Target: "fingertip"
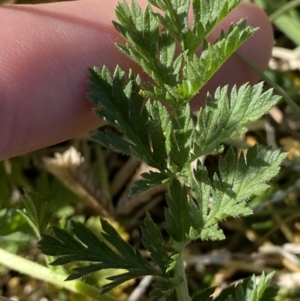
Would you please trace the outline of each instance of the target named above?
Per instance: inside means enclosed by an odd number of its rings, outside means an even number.
[[[242,3],[237,9],[233,11],[233,15],[239,16],[241,14],[246,11],[247,13],[247,24],[257,29],[253,36],[251,37],[239,48],[238,53],[246,57],[262,70],[266,69],[271,56],[273,45],[273,29],[268,17],[264,11],[257,6],[251,3]],[[251,77],[248,81],[252,84],[256,82],[260,78],[257,74],[251,70]]]
[[[85,96],[88,76],[87,67],[107,65],[112,70],[116,64],[121,64],[125,70],[134,65],[115,49],[114,43],[119,38],[110,21],[115,18],[114,9],[118,0],[106,1],[105,5],[100,0],[86,0],[27,6],[12,6],[0,9],[0,18],[1,22],[0,31],[1,44],[0,77],[0,130],[1,134],[0,147],[0,159],[17,155],[66,140],[100,125],[100,121],[93,117],[91,107]],[[273,40],[272,29],[267,17],[258,7],[248,3],[241,3],[221,25],[225,28],[232,22],[236,23],[242,18],[247,18],[249,24],[260,28],[238,51],[262,69],[266,68],[271,53]],[[258,76],[238,57],[233,56],[221,69],[206,86],[192,103],[192,108],[197,110],[204,101],[207,91],[212,92],[219,86],[248,83],[252,84],[258,80]],[[139,1],[144,5],[146,1]]]

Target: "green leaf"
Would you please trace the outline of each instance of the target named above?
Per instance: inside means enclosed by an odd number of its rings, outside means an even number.
[[[171,116],[171,123],[172,125],[170,139],[170,156],[171,164],[175,164],[178,168],[178,170],[181,170],[188,160],[189,158],[192,145],[194,130],[194,126],[190,114],[190,108],[189,104],[184,104],[183,107],[178,108],[175,113]]]
[[[123,269],[129,271],[122,274],[108,278],[111,282],[103,287],[103,293],[120,284],[127,280],[148,275],[162,275],[159,271],[154,268],[144,259],[140,253],[123,240],[116,230],[105,220],[101,219],[102,228],[103,230],[102,235],[103,239],[100,238],[84,225],[78,222],[72,221],[72,235],[65,230],[55,227],[53,228],[55,236],[44,234],[41,241],[39,242],[39,246],[43,253],[47,255],[58,256],[56,260],[50,264],[55,265],[63,265],[75,262],[88,262],[88,265],[75,267],[67,280],[71,280],[79,278],[102,269]]]
[[[158,6],[164,7],[164,17],[160,14],[156,14],[161,24],[177,39],[180,43],[184,41],[184,36],[188,29],[188,15],[190,4],[190,0],[170,1],[172,0],[163,0],[160,6],[157,1],[148,1],[153,4],[158,4]]]
[[[267,287],[264,291],[262,296],[260,300],[263,301],[275,301],[279,291],[279,288],[278,288],[271,286],[272,287]]]
[[[200,231],[190,232],[194,235],[191,236],[191,239],[195,240],[201,238],[199,239],[206,240],[223,240],[226,238],[223,232],[224,231],[220,229],[217,223],[215,225],[209,226],[205,225]]]
[[[239,300],[248,301],[270,301],[274,300],[274,295],[270,294],[270,291],[274,292],[274,289],[268,287],[269,284],[274,274],[275,273],[271,273],[266,276],[263,272],[258,283],[257,282],[255,276],[250,277],[245,279],[236,286],[231,286],[223,291],[217,298],[213,299],[215,301],[241,301]],[[191,301],[200,301],[198,298]]]
[[[193,179],[188,182],[193,192],[197,206],[194,207],[193,215],[189,219],[194,222],[189,234],[190,239],[194,240],[198,238],[205,239],[224,239],[224,234],[218,227],[219,222],[230,217],[246,216],[252,213],[252,209],[248,208],[246,202],[250,197],[261,194],[269,186],[265,184],[279,172],[279,166],[287,155],[278,151],[273,151],[266,149],[259,149],[257,145],[249,149],[245,157],[243,153],[238,159],[231,148],[224,157],[220,159],[219,175],[215,174],[211,182],[204,167],[199,163],[193,173]],[[209,210],[209,199],[211,199],[211,207]],[[198,215],[198,222],[196,218]]]
[[[156,107],[152,110],[161,114],[158,116],[152,116],[152,121],[149,117],[149,114],[144,105],[144,98],[140,93],[141,86],[140,77],[135,77],[130,72],[128,83],[126,83],[125,74],[118,66],[113,76],[111,76],[107,68],[103,67],[101,71],[97,68],[90,70],[90,79],[89,86],[91,90],[89,95],[89,99],[96,104],[102,105],[100,108],[95,109],[96,115],[100,118],[104,119],[107,123],[116,127],[126,136],[126,140],[109,131],[105,133],[101,132],[94,135],[94,139],[102,145],[110,147],[119,152],[127,154],[131,154],[146,162],[151,166],[160,169],[166,169],[166,157],[163,155],[165,146],[164,139],[163,128],[159,129],[162,125],[160,118],[166,118],[166,110],[162,109],[162,105],[155,104],[146,106],[149,108]]]
[[[159,281],[153,284],[154,290],[150,293],[151,301],[160,301],[164,300],[169,301],[180,301],[177,299],[176,292],[176,286],[177,286],[183,281],[177,278],[171,278],[173,279],[163,280]]]
[[[167,196],[168,209],[165,210],[166,229],[172,238],[177,242],[185,242],[187,238],[191,226],[190,213],[189,213],[191,206],[188,204],[192,202],[187,195],[187,191],[185,187],[181,185],[181,183],[177,179],[173,179],[169,187],[169,190]]]
[[[208,0],[194,1],[193,2],[193,25],[191,29],[189,29],[185,37],[184,44],[184,50],[187,50],[189,55],[192,55],[204,41],[217,24],[231,12],[240,2],[240,0],[228,1],[219,0],[215,1]]]
[[[275,273],[271,273],[266,276],[263,272],[258,283],[257,282],[255,276],[250,277],[245,279],[237,285],[232,285],[225,289],[215,298],[211,297],[215,290],[215,288],[209,288],[205,290],[194,295],[191,301],[242,301],[273,301],[275,296],[278,289],[273,288],[268,286],[274,274]]]
[[[138,278],[141,277],[141,274],[139,270],[136,271],[132,269],[130,272],[128,272],[112,276],[105,278],[110,281],[112,281],[111,282],[105,285],[102,290],[102,294],[104,294],[108,292],[117,286],[121,284],[134,278]]]
[[[198,217],[199,228],[203,227],[205,223],[206,217],[208,215],[209,207],[209,200],[211,195],[211,191],[212,185],[210,180],[208,176],[208,173],[205,167],[204,168],[200,162],[198,162],[197,167],[197,168],[193,170],[193,174],[192,175],[187,181],[189,181],[188,184],[191,188],[197,200],[198,206],[199,206],[197,211]]]
[[[214,154],[221,151],[220,143],[224,140],[242,134],[246,132],[246,125],[256,120],[263,115],[275,104],[279,101],[280,97],[272,95],[272,90],[263,91],[263,84],[260,83],[251,88],[247,83],[239,88],[233,87],[230,94],[230,98],[228,98],[228,87],[218,88],[213,99],[209,94],[207,97],[206,102],[206,106],[204,109],[200,109],[197,120],[199,131],[195,133],[194,158],[207,154]]]
[[[165,243],[161,232],[157,225],[155,224],[149,214],[147,214],[144,223],[144,227],[142,227],[143,240],[143,244],[150,253],[155,262],[161,269],[161,273],[166,275],[168,268],[172,261],[172,259],[169,254],[170,250],[166,247],[166,243]]]
[[[134,77],[131,72],[128,79],[128,83],[126,83],[125,73],[118,67],[116,67],[113,77],[110,76],[109,70],[104,66],[102,70],[95,68],[90,70],[90,77],[89,86],[91,91],[88,95],[89,98],[93,103],[101,105],[101,108],[94,110],[98,117],[104,119],[108,123],[116,127],[134,140],[138,140],[142,139],[141,134],[137,131],[133,132],[132,126],[140,125],[139,122],[144,122],[140,124],[147,124],[147,113],[143,110],[144,102],[143,97],[139,94],[141,82],[139,77]],[[137,117],[137,120],[133,119],[132,116]],[[147,139],[141,142],[147,143]]]
[[[156,165],[161,167],[160,170],[167,171],[168,162],[167,164],[168,159],[168,155],[170,151],[169,139],[171,130],[171,126],[170,117],[166,108],[158,101],[154,101],[153,103],[149,102],[146,103],[146,109],[149,115],[147,127],[147,133],[151,146],[151,150],[156,161]]]
[[[157,18],[148,4],[143,14],[137,2],[132,0],[131,10],[125,1],[118,3],[116,10],[117,17],[120,23],[114,22],[113,23],[118,32],[129,42],[125,45],[118,45],[118,48],[141,66],[148,75],[153,78],[155,82],[162,86],[165,85],[175,86],[177,75],[172,67],[176,44],[174,37],[171,36],[167,30],[162,30],[160,34]]]
[[[203,45],[203,49],[200,57],[195,55],[191,56],[185,55],[184,60],[185,58],[184,79],[177,87],[175,93],[182,95],[186,101],[190,101],[208,81],[225,62],[254,32],[254,29],[246,25],[246,20],[241,20],[235,25],[231,25],[226,33],[222,32],[220,36],[213,44],[205,43]]]
[[[263,272],[258,283],[259,284],[256,284],[257,289],[256,291],[256,295],[255,297],[262,301],[267,301],[276,300],[274,299],[277,295],[278,290],[279,292],[279,288],[272,287],[268,287],[275,273],[275,272],[270,273],[266,275],[265,274],[264,272]]]
[[[113,23],[115,27],[125,39],[129,41],[132,46],[136,49],[139,54],[141,58],[147,59],[149,55],[155,56],[158,49],[159,31],[158,24],[157,20],[152,11],[151,7],[148,5],[145,10],[144,14],[143,14],[139,5],[136,0],[132,0],[131,10],[128,5],[125,1],[117,3],[115,12],[118,19],[120,23],[114,22]]]
[[[168,8],[167,7],[164,0],[148,0],[149,3],[156,7],[162,9],[160,10],[164,11]]]
[[[135,145],[124,139],[111,130],[102,130],[101,127],[98,131],[91,135],[91,138],[96,142],[97,142],[103,146],[108,148],[116,152],[126,155],[134,154],[135,152]],[[137,158],[140,154],[136,154]]]
[[[42,197],[42,196],[37,193],[29,191],[26,191],[22,199],[24,206],[25,211],[19,211],[26,219],[34,231],[36,235],[40,238],[42,233],[46,232],[50,222],[52,216],[52,212],[49,207],[46,201]]]
[[[176,48],[176,44],[174,38],[170,35],[168,31],[164,30],[163,30],[161,34],[159,43],[160,53],[160,61],[166,69],[167,70],[172,66],[174,58],[174,56]]]
[[[249,198],[260,193],[268,187],[267,182],[278,173],[279,165],[286,155],[256,147],[250,148],[246,156],[236,157],[231,148],[221,160],[219,171],[211,176],[199,162],[196,169],[192,171],[193,161],[204,155],[221,153],[223,141],[246,132],[245,126],[265,114],[280,98],[271,96],[272,91],[263,92],[262,84],[251,87],[247,84],[238,89],[234,87],[228,97],[228,87],[218,89],[213,97],[208,94],[206,107],[200,110],[195,127],[190,114],[189,102],[210,79],[231,55],[254,33],[255,29],[247,27],[245,19],[230,27],[227,32],[221,32],[220,37],[211,44],[205,40],[216,25],[238,5],[238,0],[221,1],[197,0],[147,0],[158,9],[154,12],[148,4],[144,13],[136,0],[132,0],[130,7],[125,1],[118,4],[116,10],[118,21],[113,24],[126,41],[126,45],[118,45],[120,50],[140,65],[145,73],[153,80],[143,85],[139,76],[135,77],[130,71],[128,78],[118,66],[112,77],[107,68],[91,70],[90,99],[100,107],[95,109],[96,115],[118,129],[123,135],[118,135],[112,130],[100,132],[93,137],[99,143],[118,152],[135,156],[157,170],[142,175],[144,179],[137,181],[130,193],[134,195],[161,184],[168,184],[166,219],[165,229],[171,238],[170,243],[172,247],[168,248],[160,230],[148,214],[145,219],[145,224],[142,230],[144,246],[151,255],[155,268],[127,243],[123,241],[118,233],[104,221],[101,239],[79,223],[73,223],[73,235],[55,227],[55,237],[45,236],[40,244],[48,252],[59,256],[53,264],[65,264],[75,261],[89,261],[90,265],[76,267],[69,279],[74,279],[101,269],[117,268],[128,271],[108,278],[111,282],[104,287],[104,292],[132,278],[152,275],[161,277],[150,295],[152,301],[183,301],[178,299],[189,299],[181,253],[186,244],[195,239],[224,239],[224,234],[217,223],[227,218],[248,215],[252,210],[245,205]],[[262,275],[262,284],[253,283],[254,278],[246,281],[235,289],[224,290],[225,301],[242,300],[250,301],[254,298],[269,298],[272,293],[265,288],[268,282]],[[212,288],[192,297],[194,301],[211,299]],[[193,3],[194,23],[189,27],[188,16]],[[195,54],[202,44],[201,56]],[[177,47],[181,47],[181,53],[177,54]],[[169,105],[167,110],[162,104]]]
[[[279,166],[286,157],[286,154],[282,154],[279,150],[273,152],[273,151],[266,149],[259,149],[257,146],[249,148],[245,158],[242,154],[237,161],[232,149],[229,150],[224,158],[220,160],[220,179],[216,176],[214,176],[213,183],[214,189],[212,189],[212,206],[205,223],[205,227],[213,225],[220,221],[230,217],[245,216],[251,214],[252,210],[246,206],[246,200],[253,196],[258,195],[264,191],[269,185],[265,184],[279,172]]]
[[[163,185],[164,183],[168,178],[166,175],[161,173],[151,171],[148,173],[142,173],[141,176],[144,179],[136,181],[131,188],[129,196],[133,196],[149,189],[150,188]]]
[[[214,287],[210,287],[208,288],[207,288],[202,291],[198,292],[195,294],[193,296],[191,301],[204,301],[202,300],[208,301],[212,301],[212,296],[214,293],[216,288]]]

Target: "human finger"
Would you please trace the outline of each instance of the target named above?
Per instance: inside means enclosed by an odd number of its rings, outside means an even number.
[[[21,154],[66,140],[79,134],[93,129],[104,123],[93,117],[90,103],[86,99],[88,72],[87,67],[107,65],[112,71],[117,63],[126,69],[133,66],[131,62],[115,48],[114,43],[120,39],[110,22],[114,18],[114,10],[117,0],[103,1],[87,1],[62,2],[49,4],[14,6],[4,6],[0,7],[0,129],[0,160]],[[263,69],[266,65],[270,55],[272,43],[272,34],[270,25],[264,13],[252,5],[242,4],[223,22],[222,26],[227,28],[229,23],[237,21],[243,17],[248,17],[248,23],[261,29],[241,47],[240,51]],[[194,108],[199,106],[207,90],[213,91],[219,85],[249,82],[254,83],[258,77],[243,63],[237,58],[231,58],[222,69],[209,83],[200,96],[193,103]],[[140,1],[143,5],[147,1]]]

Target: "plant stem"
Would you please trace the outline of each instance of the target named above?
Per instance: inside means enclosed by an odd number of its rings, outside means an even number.
[[[8,252],[0,248],[0,264],[6,267],[21,273],[40,280],[48,282],[66,289],[72,292],[80,294],[91,297],[95,300],[102,301],[120,301],[113,297],[108,294],[101,295],[101,290],[98,289],[88,284],[78,280],[69,281],[65,281],[66,275],[56,273],[52,271],[45,267],[31,261],[23,258],[19,256]]]
[[[176,287],[177,299],[178,300],[191,301],[188,290],[187,280],[185,272],[184,262],[182,257],[182,253],[181,251],[178,255],[178,258],[176,259],[175,274],[176,276],[181,278],[183,281],[181,284]]]

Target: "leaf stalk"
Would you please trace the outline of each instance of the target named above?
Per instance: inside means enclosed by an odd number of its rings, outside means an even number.
[[[176,288],[177,300],[181,300],[190,301],[191,299],[189,295],[187,280],[187,278],[185,272],[184,262],[182,254],[182,251],[178,256],[176,261],[175,272],[175,276],[179,277],[183,280]]]
[[[71,281],[65,281],[66,275],[56,273],[45,267],[16,255],[9,252],[1,248],[0,249],[0,264],[6,267],[36,279],[51,283],[74,293],[77,293],[91,298],[98,301],[119,301],[119,300],[109,295],[110,294],[101,295],[101,290],[81,281],[77,280]]]

